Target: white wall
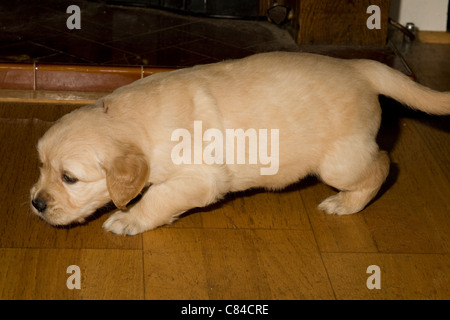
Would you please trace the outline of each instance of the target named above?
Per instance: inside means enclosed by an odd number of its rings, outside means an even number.
[[[408,22],[413,22],[420,30],[429,31],[446,31],[447,21],[447,15],[449,0],[391,0],[390,17],[395,20],[404,25]]]

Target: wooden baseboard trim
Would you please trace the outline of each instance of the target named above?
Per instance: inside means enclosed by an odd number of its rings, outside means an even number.
[[[0,102],[22,102],[45,103],[75,104],[90,104],[109,93],[107,92],[90,92],[68,91],[60,91],[38,90],[22,90],[0,89]]]
[[[111,92],[117,88],[147,76],[157,73],[175,70],[168,68],[151,68],[142,66],[130,67],[98,66],[66,65],[32,64],[22,64],[0,63],[0,89],[25,90],[40,91],[38,90],[55,91],[98,92]]]
[[[446,44],[450,44],[450,32],[432,31],[419,31],[418,33],[418,37],[419,41],[425,43]]]

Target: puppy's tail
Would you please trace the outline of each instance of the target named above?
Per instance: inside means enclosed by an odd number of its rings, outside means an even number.
[[[375,91],[379,93],[390,97],[410,107],[430,114],[443,115],[450,114],[450,92],[438,92],[421,85],[413,81],[408,77],[402,73],[378,62],[367,60],[357,60],[357,69],[364,74],[364,75],[371,84]]]

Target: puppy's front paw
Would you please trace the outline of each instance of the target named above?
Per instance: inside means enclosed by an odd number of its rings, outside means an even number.
[[[116,234],[127,235],[135,235],[146,231],[146,229],[138,219],[134,215],[129,212],[117,212],[110,217],[104,222],[103,227],[106,230]]]

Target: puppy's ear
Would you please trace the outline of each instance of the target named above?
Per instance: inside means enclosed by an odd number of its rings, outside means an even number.
[[[122,150],[122,154],[112,159],[111,163],[105,168],[106,172],[106,178],[107,188],[113,202],[118,209],[125,209],[126,205],[139,194],[144,187],[149,173],[149,166],[145,157],[136,146],[126,146],[121,148]]]

